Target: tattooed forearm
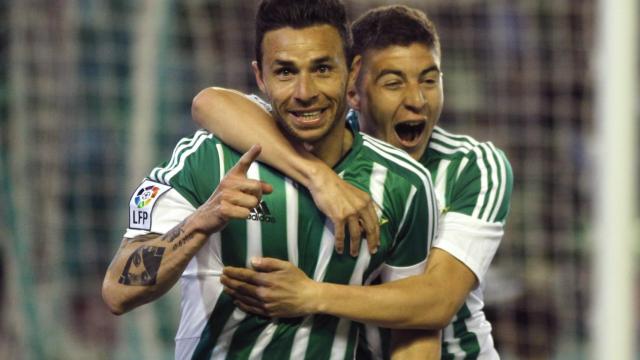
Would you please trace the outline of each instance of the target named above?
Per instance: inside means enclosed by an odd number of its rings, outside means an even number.
[[[166,241],[170,243],[172,242],[182,234],[184,233],[183,226],[185,222],[186,221],[183,221],[170,230],[164,235],[162,236],[162,240]]]
[[[180,240],[172,246],[172,251],[174,251],[186,244],[189,240],[193,239],[194,235],[195,234],[192,234]]]
[[[161,234],[157,233],[147,233],[149,234],[140,235],[133,238],[127,239],[127,242],[122,244],[122,246],[125,246],[129,244],[141,242],[145,242],[156,239]]]
[[[159,268],[165,251],[165,247],[147,246],[143,246],[138,249],[130,256],[118,281],[120,283],[124,285],[144,285],[146,286],[155,285]]]

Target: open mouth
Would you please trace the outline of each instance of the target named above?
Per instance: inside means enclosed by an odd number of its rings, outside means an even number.
[[[399,139],[403,144],[408,145],[414,145],[421,137],[426,127],[426,121],[406,121],[408,122],[399,123],[394,126],[395,131]]]
[[[322,114],[326,109],[318,109],[316,110],[292,111],[289,111],[292,115],[296,117],[296,119],[302,122],[312,122],[318,120]]]

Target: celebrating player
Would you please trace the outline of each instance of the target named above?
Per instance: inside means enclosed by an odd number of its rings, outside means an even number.
[[[250,267],[252,258],[264,256],[288,261],[312,280],[347,285],[362,285],[368,278],[380,275],[385,281],[423,273],[430,244],[435,236],[438,212],[429,173],[408,155],[345,126],[349,34],[344,7],[338,0],[265,0],[260,3],[256,19],[256,61],[253,65],[258,85],[268,98],[281,137],[286,136],[297,148],[304,149],[351,184],[367,192],[378,205],[371,217],[382,224],[379,230],[379,245],[372,255],[364,244],[357,249],[346,249],[356,257],[334,251],[335,235],[341,231],[318,210],[307,190],[270,167],[254,162],[262,149],[254,145],[243,156],[203,130],[177,144],[170,160],[155,168],[134,193],[130,202],[130,222],[121,245],[107,272],[103,285],[103,297],[114,313],[120,314],[159,297],[179,279],[182,287],[181,320],[176,339],[176,358],[352,359],[357,341],[358,325],[349,320],[327,315],[316,315],[281,320],[244,313],[223,290],[219,275],[224,266]],[[392,335],[393,356],[413,359],[414,354],[439,356],[439,338],[435,332],[419,338],[414,332],[395,331]]]
[[[437,125],[443,103],[443,93],[439,37],[431,21],[420,11],[402,6],[388,6],[374,9],[364,14],[353,24],[354,54],[349,103],[355,109],[364,132],[405,150],[429,170],[435,182],[436,194],[442,211],[439,231],[424,274],[376,286],[357,287],[314,282],[290,263],[268,258],[256,259],[252,270],[234,267],[226,268],[223,283],[244,309],[268,316],[284,317],[319,313],[343,317],[384,327],[434,329],[444,328],[442,358],[498,359],[491,335],[491,327],[483,313],[483,290],[486,271],[500,243],[509,207],[512,184],[511,168],[504,154],[489,142],[479,142],[468,136],[451,134]],[[255,142],[265,144],[263,160],[293,177],[324,179],[330,169],[306,154],[293,151],[268,115],[238,92],[210,87],[194,99],[193,116],[203,126],[212,130],[232,145],[242,149]],[[332,200],[335,208],[348,207],[353,193],[329,182],[316,197]],[[367,351],[379,357],[386,353],[384,337],[369,327],[367,331]]]

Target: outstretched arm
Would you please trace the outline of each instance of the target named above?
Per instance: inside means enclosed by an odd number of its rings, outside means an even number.
[[[272,190],[270,185],[256,180],[247,179],[246,171],[261,151],[259,146],[254,146],[247,152],[222,180],[210,198],[191,215],[164,235],[152,233],[129,239],[124,238],[104,278],[102,290],[103,299],[113,313],[119,315],[159,297],[169,290],[177,281],[191,259],[208,239],[210,235],[223,229],[231,218],[246,218],[251,208],[257,205],[263,193],[268,193]]]
[[[379,245],[379,228],[374,203],[368,194],[343,181],[330,167],[304,149],[297,149],[286,139],[269,113],[263,108],[243,94],[234,90],[213,87],[202,90],[194,99],[192,106],[192,118],[201,126],[215,133],[217,137],[229,145],[241,151],[248,149],[252,144],[259,143],[264,145],[260,160],[272,166],[304,186],[309,190],[317,206],[335,225],[336,250],[341,254],[344,247],[344,227],[348,226],[351,242],[350,250],[353,256],[357,255],[361,235],[364,230],[370,251],[374,253]]]
[[[299,269],[289,263],[275,259],[267,258],[256,259],[252,264],[257,271],[241,268],[226,267],[221,280],[227,292],[239,301],[240,306],[243,310],[271,317],[292,317],[318,313],[322,313],[389,328],[402,329],[442,329],[449,323],[475,285],[476,279],[472,271],[447,252],[434,247],[430,253],[426,269],[424,274],[373,286],[351,286],[317,282],[310,279]]]

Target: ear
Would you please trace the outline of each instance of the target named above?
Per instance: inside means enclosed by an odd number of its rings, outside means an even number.
[[[262,78],[262,72],[259,65],[258,65],[257,61],[253,60],[251,64],[257,84],[260,90],[265,94],[267,94],[266,89],[266,87]]]
[[[358,112],[360,109],[360,98],[357,88],[359,84],[358,78],[359,79],[362,63],[362,59],[361,55],[356,55],[353,60],[349,77],[347,91],[347,100],[350,107]]]

